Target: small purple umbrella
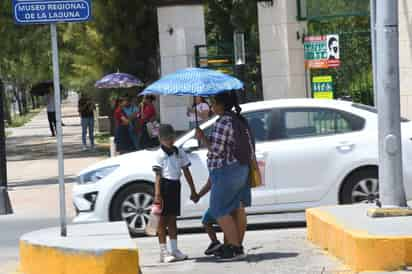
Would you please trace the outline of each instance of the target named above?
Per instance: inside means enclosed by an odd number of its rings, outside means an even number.
[[[118,73],[109,74],[105,76],[100,80],[95,83],[95,87],[103,89],[104,88],[129,88],[143,85],[142,81],[132,75],[126,73],[122,73],[116,72]]]

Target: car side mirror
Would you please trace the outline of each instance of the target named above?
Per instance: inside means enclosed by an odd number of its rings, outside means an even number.
[[[188,140],[182,145],[182,149],[186,152],[191,152],[196,150],[199,149],[199,145],[198,140],[197,140],[193,138]]]

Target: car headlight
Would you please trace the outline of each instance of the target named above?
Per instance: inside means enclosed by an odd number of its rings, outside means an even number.
[[[120,165],[115,165],[113,166],[109,166],[98,169],[84,174],[79,177],[79,184],[86,184],[95,183],[107,176],[116,170]]]

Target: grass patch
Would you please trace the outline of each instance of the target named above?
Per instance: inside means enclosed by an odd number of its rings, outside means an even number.
[[[8,126],[12,128],[20,127],[24,125],[32,120],[34,116],[35,116],[42,110],[39,108],[37,109],[31,110],[30,112],[26,114],[21,116],[17,116],[13,117],[12,121]]]
[[[95,142],[98,144],[109,144],[110,142],[110,137],[111,137],[110,133],[98,133],[96,134],[95,135]]]

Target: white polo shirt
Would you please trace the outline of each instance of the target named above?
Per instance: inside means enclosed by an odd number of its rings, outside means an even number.
[[[181,149],[177,149],[178,153],[174,153],[169,155],[161,148],[156,152],[155,161],[153,168],[154,171],[160,171],[161,177],[170,180],[180,180],[182,172],[182,168],[190,166],[190,161],[186,153]]]

